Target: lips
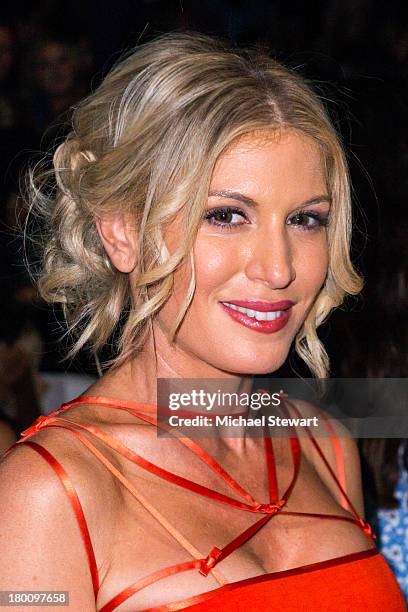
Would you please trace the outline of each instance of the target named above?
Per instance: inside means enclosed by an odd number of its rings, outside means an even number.
[[[295,304],[290,300],[284,300],[274,303],[265,301],[245,300],[229,300],[223,300],[224,303],[227,302],[234,305],[245,308],[255,310],[261,312],[272,312],[280,310],[286,310]]]
[[[295,304],[291,301],[287,300],[273,303],[269,302],[234,300],[228,300],[228,304],[232,304],[239,307],[264,313],[268,312],[275,313],[273,320],[259,320],[243,312],[234,309],[224,303],[219,302],[224,311],[234,320],[244,326],[252,330],[267,334],[274,333],[280,330],[288,323],[291,313],[291,307]]]

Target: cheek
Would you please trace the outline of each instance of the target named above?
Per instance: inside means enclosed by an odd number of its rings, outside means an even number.
[[[187,313],[187,320],[191,315],[192,311],[197,311],[198,304],[204,305],[206,315],[208,298],[216,291],[222,289],[223,284],[229,281],[234,272],[233,263],[237,258],[231,254],[232,243],[218,241],[210,238],[198,237],[194,247],[194,252],[196,279],[196,287],[193,299]],[[187,294],[191,278],[189,263],[185,263],[175,272],[172,295],[161,310],[159,318],[167,323],[173,320],[180,309]],[[201,299],[197,300],[198,295]]]
[[[197,240],[194,249],[194,253],[196,265],[196,286],[199,293],[205,293],[214,288],[219,289],[224,281],[228,281],[233,273],[235,257],[232,243],[227,240],[218,240],[202,237]]]
[[[323,234],[316,240],[312,240],[307,244],[304,243],[298,253],[297,260],[296,273],[297,279],[301,281],[307,291],[308,294],[316,294],[324,282],[326,277],[328,266],[328,248],[326,236]]]

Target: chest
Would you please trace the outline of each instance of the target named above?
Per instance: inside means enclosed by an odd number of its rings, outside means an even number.
[[[102,604],[136,581],[165,568],[191,560],[195,556],[205,558],[215,546],[222,549],[244,533],[266,515],[229,505],[181,487],[150,474],[141,473],[137,466],[122,465],[122,469],[139,494],[139,499],[123,487],[117,490],[117,508],[115,524],[110,526],[109,564],[98,599]],[[227,581],[232,582],[325,560],[367,548],[367,541],[356,525],[348,521],[319,518],[312,514],[335,514],[346,517],[351,516],[340,507],[310,461],[303,455],[296,484],[283,510],[275,515],[250,537],[242,539],[239,546],[217,566]],[[167,577],[138,592],[121,605],[121,609],[132,611],[184,599],[220,586],[210,573],[206,578],[195,569]],[[249,467],[249,474],[241,469],[240,483],[260,503],[268,503],[268,480],[264,462],[255,460]],[[189,478],[232,499],[243,500],[225,481],[211,471],[203,473],[203,465],[190,457]],[[287,456],[277,456],[278,493],[280,497],[290,484],[293,476],[293,467]],[[176,471],[177,458],[168,456],[168,462]]]

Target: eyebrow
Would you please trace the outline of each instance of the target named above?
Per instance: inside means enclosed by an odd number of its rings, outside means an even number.
[[[221,197],[236,200],[241,202],[251,207],[259,207],[259,203],[255,200],[239,192],[232,191],[228,190],[223,190],[219,191],[209,191],[209,197]],[[300,204],[299,203],[299,207],[312,205],[317,204],[322,202],[326,202],[331,203],[331,199],[329,195],[323,194],[314,197]]]

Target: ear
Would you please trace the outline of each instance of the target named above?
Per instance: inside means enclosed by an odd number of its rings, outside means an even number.
[[[112,214],[97,218],[96,223],[97,230],[105,250],[113,266],[121,272],[128,273],[132,272],[136,265],[137,261],[137,235],[135,225],[135,220],[128,215],[122,214]]]

